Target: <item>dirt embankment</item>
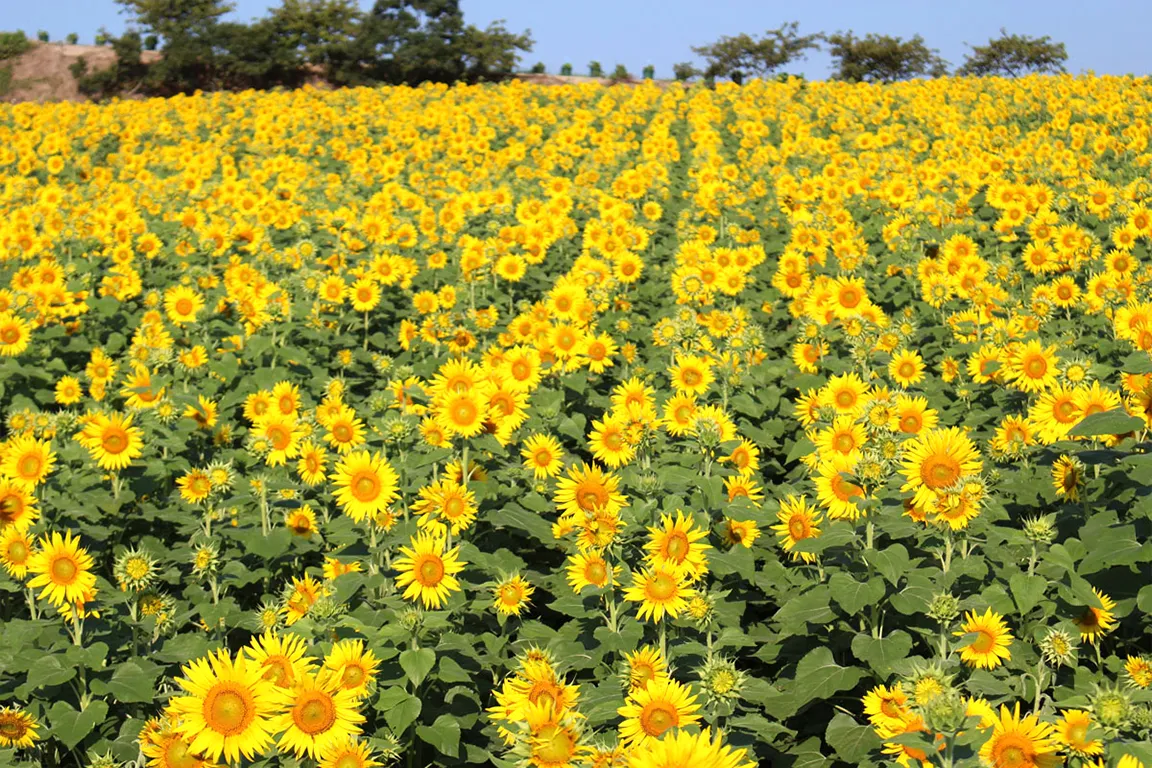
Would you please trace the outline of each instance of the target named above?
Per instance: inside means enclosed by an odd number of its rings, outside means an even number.
[[[79,90],[69,67],[82,57],[87,61],[89,72],[99,71],[112,65],[115,61],[115,52],[109,47],[35,42],[28,51],[5,64],[13,69],[9,89],[0,101],[11,102],[83,101],[88,99]],[[145,63],[159,59],[159,54],[153,51],[144,51],[141,58]]]

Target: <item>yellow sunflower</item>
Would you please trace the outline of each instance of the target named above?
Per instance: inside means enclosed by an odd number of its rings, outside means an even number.
[[[299,678],[309,674],[317,659],[305,655],[308,643],[301,637],[291,633],[279,635],[271,631],[266,631],[263,635],[253,638],[242,652],[261,670],[263,678],[279,688],[288,689],[294,686]]]
[[[908,706],[908,697],[901,683],[897,682],[892,688],[881,685],[876,686],[863,697],[864,713],[868,716],[871,723],[878,728],[889,729],[901,728],[911,712]]]
[[[241,656],[233,659],[225,649],[193,661],[182,669],[184,676],[175,680],[188,695],[174,697],[169,704],[168,712],[171,718],[179,721],[178,731],[188,739],[193,752],[217,761],[223,756],[228,762],[237,762],[242,754],[247,760],[263,751],[273,738],[272,718],[278,713],[278,698],[274,685],[262,677],[261,669]]]
[[[87,448],[100,467],[105,470],[117,471],[128,467],[132,460],[141,456],[143,447],[142,430],[132,425],[133,415],[113,413],[111,415],[97,414],[76,436],[77,441]]]
[[[628,676],[630,693],[644,689],[650,681],[667,677],[667,661],[658,649],[650,645],[646,645],[631,653],[625,653],[625,661]]]
[[[204,307],[205,302],[199,292],[187,286],[177,285],[165,291],[164,302],[165,310],[170,320],[177,325],[183,325],[195,322],[197,313]]]
[[[666,613],[674,619],[686,608],[688,599],[695,593],[675,570],[664,568],[649,568],[632,573],[633,584],[624,590],[624,600],[641,603],[638,613],[638,618],[643,621],[649,617],[654,621],[660,621]]]
[[[906,388],[923,380],[925,368],[923,360],[917,352],[910,350],[900,350],[892,355],[888,368],[889,374],[900,387]]]
[[[610,579],[619,571],[619,567],[610,569],[608,563],[600,553],[595,551],[576,552],[569,556],[566,571],[568,581],[574,592],[579,593],[586,587],[601,588],[608,584]]]
[[[9,311],[0,312],[0,356],[13,357],[22,353],[29,345],[32,326],[25,320]]]
[[[451,393],[435,406],[436,419],[449,435],[456,435],[467,438],[476,435],[483,429],[487,415],[487,408],[484,400],[476,390]]]
[[[36,505],[36,500],[29,489],[5,478],[0,477],[0,533],[10,526],[21,532],[25,532],[39,518],[40,513]]]
[[[79,544],[79,539],[68,532],[62,537],[58,531],[40,538],[40,548],[28,559],[27,568],[34,576],[27,584],[30,589],[42,588],[39,597],[48,600],[57,607],[85,600],[95,589],[96,579],[91,570],[94,560]]]
[[[1012,657],[1008,649],[1014,639],[1002,617],[988,608],[983,615],[978,615],[973,611],[968,612],[961,630],[953,634],[957,636],[976,635],[971,643],[960,648],[961,658],[964,662],[979,668],[993,669]]]
[[[365,719],[358,709],[359,699],[355,692],[342,688],[338,677],[322,674],[317,676],[304,675],[288,690],[282,690],[280,705],[286,709],[272,720],[271,730],[282,734],[277,743],[282,753],[291,750],[297,758],[305,755],[314,758],[358,735],[361,731],[360,725]]]
[[[1090,739],[1088,735],[1092,725],[1091,713],[1083,710],[1070,709],[1062,711],[1062,718],[1056,725],[1056,738],[1063,746],[1069,752],[1080,757],[1088,757],[1103,754],[1103,745],[1100,739]]]
[[[373,759],[371,748],[368,744],[354,739],[350,739],[343,742],[330,745],[326,750],[320,753],[319,768],[375,768],[383,764]]]
[[[34,742],[41,740],[37,729],[39,725],[34,717],[20,708],[4,706],[0,708],[0,747],[13,748],[27,748],[33,746]]]
[[[661,527],[648,527],[649,539],[645,546],[648,560],[657,568],[669,570],[685,578],[690,582],[695,580],[707,573],[707,560],[705,554],[708,544],[699,540],[707,538],[707,530],[695,528],[694,520],[681,511],[677,511],[675,519],[668,515],[661,515]]]
[[[618,492],[619,478],[597,466],[584,463],[579,467],[569,466],[566,477],[558,479],[554,500],[566,515],[580,517],[602,513],[613,515],[619,512],[627,503],[627,498]]]
[[[55,465],[56,454],[52,451],[50,442],[46,440],[40,441],[28,433],[11,439],[5,447],[1,448],[3,460],[0,464],[0,473],[8,477],[14,485],[31,490],[44,481]]]
[[[324,670],[338,679],[342,688],[361,696],[366,695],[369,686],[375,679],[376,670],[380,662],[373,652],[365,649],[364,640],[351,639],[337,642],[324,660]]]
[[[398,587],[406,587],[402,597],[408,600],[420,600],[426,608],[439,609],[446,601],[451,592],[461,591],[461,586],[455,575],[463,570],[466,564],[459,560],[459,546],[445,552],[445,541],[422,532],[412,539],[410,547],[400,547],[401,556],[393,563],[398,572],[396,583]]]
[[[352,520],[359,522],[368,516],[383,510],[398,497],[398,476],[391,466],[381,454],[362,451],[349,454],[337,465],[330,477],[336,487],[335,496],[342,509]]]
[[[504,579],[492,589],[494,600],[493,606],[499,614],[519,616],[524,608],[528,605],[535,588],[525,579],[518,574],[516,574]]]
[[[620,739],[628,746],[642,746],[648,740],[661,738],[668,730],[693,725],[700,720],[696,713],[700,707],[688,686],[666,677],[654,677],[641,688],[631,693],[625,703],[617,711],[624,719],[619,728]]]
[[[807,503],[806,497],[789,494],[780,504],[776,517],[779,523],[771,528],[781,540],[781,544],[786,552],[791,552],[792,560],[802,560],[807,563],[815,562],[818,558],[814,553],[792,551],[797,543],[807,539],[820,537],[821,531],[817,526],[822,522],[822,517],[817,509]]]
[[[0,531],[0,562],[11,576],[18,579],[23,579],[27,572],[27,567],[33,553],[33,546],[26,534],[14,526],[10,526]]]
[[[1045,347],[1036,339],[1009,349],[1005,372],[1006,379],[1019,390],[1026,392],[1039,392],[1052,386],[1057,380],[1059,359],[1055,345]]]
[[[715,379],[711,360],[702,356],[677,354],[675,358],[675,365],[670,368],[669,374],[673,388],[679,393],[695,395],[703,395]]]
[[[1053,726],[1039,721],[1036,715],[1021,717],[1019,702],[1013,711],[1002,705],[993,727],[993,732],[981,748],[979,753],[986,765],[1008,768],[1055,768],[1064,761],[1059,754],[1059,745],[1053,738]]]
[[[563,457],[564,453],[561,445],[557,439],[550,435],[534,434],[525,440],[521,452],[525,467],[532,470],[535,478],[539,480],[548,477],[554,477],[561,472],[563,465]]]
[[[421,528],[441,537],[449,529],[455,535],[471,526],[476,517],[477,509],[475,494],[451,478],[446,478],[419,489],[419,498],[412,506],[412,511],[420,515],[418,522]]]
[[[982,465],[977,449],[967,435],[956,427],[930,430],[911,442],[903,460],[902,472],[907,480],[901,490],[915,492],[914,503],[918,506],[927,506],[933,499],[934,495],[955,485],[964,478],[980,472]]]
[[[601,421],[593,420],[593,429],[588,435],[590,451],[597,460],[612,468],[627,464],[634,458],[636,451],[628,436],[629,422],[619,416],[605,415]]]
[[[1112,612],[1116,604],[1112,599],[1095,588],[1092,590],[1101,603],[1101,607],[1088,606],[1083,613],[1074,620],[1079,629],[1082,640],[1094,644],[1097,640],[1112,631],[1116,625],[1116,619]]]
[[[745,759],[748,750],[742,748],[738,749],[725,745],[722,732],[706,727],[696,733],[678,730],[660,739],[649,739],[629,751],[627,765],[632,768],[755,768],[755,763]],[[609,766],[615,763],[604,763]]]

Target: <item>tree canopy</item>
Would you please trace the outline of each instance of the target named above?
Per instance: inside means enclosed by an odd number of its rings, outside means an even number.
[[[805,58],[807,51],[819,48],[820,34],[800,35],[798,22],[792,21],[766,33],[758,38],[742,33],[735,36],[726,36],[711,44],[692,48],[694,52],[705,59],[706,65],[703,74],[707,77],[727,77],[738,83],[747,77],[765,77],[795,60]]]
[[[1064,64],[1068,56],[1064,43],[1053,42],[1049,36],[1037,37],[1011,34],[1002,27],[1000,37],[992,39],[985,46],[969,46],[972,50],[955,74],[962,75],[985,76],[997,75],[1011,77],[1035,73],[1056,73],[1065,71]]]
[[[853,82],[891,82],[921,77],[938,77],[947,74],[948,63],[938,55],[938,50],[928,48],[921,36],[917,35],[908,40],[898,37],[871,33],[862,38],[849,31],[836,33],[825,37],[834,65],[833,78]]]

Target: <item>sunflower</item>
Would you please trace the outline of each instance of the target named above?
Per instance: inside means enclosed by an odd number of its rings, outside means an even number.
[[[30,589],[42,587],[39,597],[48,600],[57,607],[85,600],[95,589],[96,579],[91,570],[94,560],[79,544],[79,539],[68,532],[62,537],[59,532],[54,532],[49,536],[43,536],[40,541],[40,548],[28,559],[27,570],[36,575],[27,583]]]
[[[535,587],[517,573],[502,580],[492,589],[494,600],[493,606],[499,614],[519,616],[524,608],[529,604]]]
[[[975,447],[966,434],[956,427],[931,430],[912,441],[904,456],[902,470],[906,480],[901,490],[915,492],[914,503],[918,506],[924,506],[931,502],[935,493],[943,491],[955,485],[963,479],[981,471],[982,463]]]
[[[345,405],[339,405],[334,413],[329,414],[326,423],[327,432],[325,439],[339,454],[344,455],[365,442],[363,421],[357,417],[353,409]]]
[[[356,693],[341,687],[339,678],[323,674],[318,676],[306,675],[299,678],[290,690],[282,690],[280,704],[286,709],[271,721],[271,731],[282,733],[277,744],[282,753],[291,750],[297,758],[307,755],[313,758],[359,734],[365,718],[358,710],[359,699]]]
[[[421,515],[418,521],[419,527],[441,537],[449,527],[454,536],[470,526],[476,518],[477,510],[475,494],[451,478],[446,478],[419,489],[419,498],[412,506],[412,511]]]
[[[36,500],[30,490],[8,479],[0,477],[0,533],[9,527],[14,527],[17,531],[26,532],[29,528],[39,517],[40,513],[36,505]]]
[[[487,411],[479,392],[472,390],[450,393],[436,405],[436,416],[439,423],[449,435],[456,435],[467,438],[476,435],[483,429]]]
[[[323,662],[324,670],[338,680],[342,688],[362,697],[367,694],[368,686],[374,681],[379,660],[371,650],[366,650],[364,640],[348,639],[336,643]]]
[[[265,440],[269,449],[264,459],[269,466],[282,466],[290,459],[296,458],[299,454],[299,444],[304,434],[304,428],[293,416],[274,412],[264,416],[254,425],[253,433],[256,438]]]
[[[901,388],[906,388],[923,380],[925,368],[923,360],[917,352],[908,350],[902,350],[893,354],[888,367],[889,374]]]
[[[285,510],[284,526],[294,535],[304,538],[309,538],[318,533],[317,523],[315,513],[310,506],[306,505],[298,508]]]
[[[76,436],[77,441],[87,448],[100,467],[105,470],[118,471],[128,467],[132,460],[141,456],[143,447],[142,429],[132,426],[133,415],[112,413],[111,415],[97,414]]]
[[[759,537],[761,533],[758,524],[753,520],[736,520],[725,517],[723,532],[724,540],[731,546],[741,545],[750,550],[754,543]]]
[[[630,693],[625,703],[617,711],[624,719],[619,728],[620,739],[628,746],[639,746],[651,739],[660,739],[668,729],[685,727],[697,723],[700,717],[696,713],[700,707],[688,686],[667,677],[654,677],[641,688]]]
[[[79,402],[82,397],[83,391],[79,380],[73,376],[64,376],[55,384],[55,401],[59,404],[67,406]]]
[[[879,729],[900,729],[911,713],[908,707],[908,697],[900,682],[890,688],[882,685],[876,686],[865,695],[863,699],[864,713],[868,716],[871,723]]]
[[[381,291],[379,285],[370,278],[362,277],[351,286],[348,293],[354,310],[361,313],[366,313],[375,308],[381,299]]]
[[[671,382],[676,392],[695,395],[704,395],[715,378],[713,373],[711,360],[702,356],[677,354],[675,358],[675,364],[669,371]]]
[[[1065,438],[1070,430],[1084,417],[1077,402],[1076,390],[1058,385],[1043,393],[1029,411],[1029,420],[1037,425],[1039,436],[1042,441],[1049,444]]]
[[[1039,341],[1032,340],[1009,350],[1005,371],[1006,379],[1019,390],[1026,392],[1039,392],[1052,386],[1057,380],[1059,358],[1056,353],[1056,345],[1043,347]]]
[[[724,478],[724,487],[729,503],[738,498],[745,498],[752,502],[760,502],[764,497],[761,492],[763,488],[757,484],[751,472],[739,474]]]
[[[822,458],[830,459],[833,454],[838,454],[851,461],[858,459],[862,449],[867,441],[867,434],[862,424],[856,423],[852,417],[838,416],[834,420],[831,426],[819,431],[815,437],[814,443]]]
[[[291,689],[298,680],[310,674],[317,659],[305,655],[308,643],[300,636],[290,633],[279,635],[267,630],[263,635],[253,638],[243,652],[261,672],[263,678],[278,688]]]
[[[323,482],[326,478],[325,470],[327,462],[327,453],[324,448],[310,440],[306,440],[299,445],[299,459],[296,467],[298,476],[306,485],[314,486]]]
[[[822,461],[817,465],[815,483],[818,503],[827,511],[829,519],[857,520],[863,513],[857,502],[862,502],[866,499],[864,489],[849,479],[855,468],[855,463],[845,457],[837,455],[830,461]]]
[[[1095,588],[1092,590],[1101,604],[1099,608],[1091,606],[1087,607],[1081,615],[1074,619],[1074,623],[1078,626],[1082,640],[1089,643],[1095,644],[1097,640],[1112,631],[1116,625],[1116,619],[1112,612],[1116,604],[1112,599]]]
[[[27,572],[27,566],[32,556],[33,546],[26,534],[14,526],[10,526],[0,531],[0,561],[9,574],[18,579],[23,579]]]
[[[1125,667],[1125,673],[1128,679],[1128,684],[1133,687],[1143,689],[1147,689],[1152,687],[1152,660],[1142,656],[1135,656],[1129,655],[1126,660]]]
[[[349,454],[337,465],[330,477],[336,487],[335,497],[345,513],[356,523],[387,508],[398,496],[398,475],[381,454],[362,451]]]
[[[662,424],[670,436],[677,437],[689,433],[693,428],[698,407],[695,397],[689,394],[678,393],[669,398],[664,404]]]
[[[985,764],[1002,768],[1057,768],[1064,760],[1059,754],[1059,745],[1053,738],[1053,726],[1039,721],[1036,715],[1021,717],[1019,702],[1013,711],[1002,705],[993,727],[993,732],[981,748],[979,753]]]
[[[564,514],[577,518],[600,513],[615,515],[628,503],[627,497],[617,491],[619,479],[616,475],[606,472],[597,466],[584,463],[579,467],[569,466],[566,477],[558,479],[554,500]]]
[[[936,410],[928,408],[927,398],[900,394],[896,400],[896,418],[897,430],[906,435],[917,435],[924,431],[936,428],[938,421],[938,415]]]
[[[533,434],[525,440],[521,452],[525,467],[532,470],[535,478],[539,480],[548,477],[554,477],[559,474],[563,467],[563,457],[564,453],[561,445],[557,439],[551,435]]]
[[[590,451],[597,460],[612,468],[617,468],[628,463],[634,458],[636,450],[628,437],[629,422],[618,416],[605,415],[602,421],[593,421],[593,429],[588,435]]]
[[[176,481],[182,498],[190,503],[198,503],[208,497],[213,489],[210,475],[203,469],[194,469],[186,472]]]
[[[869,388],[855,372],[831,377],[829,381],[821,390],[823,397],[824,403],[832,407],[838,414],[853,417],[858,416],[864,404],[865,398]]]
[[[463,570],[466,564],[459,560],[459,546],[445,552],[445,541],[422,532],[412,539],[410,547],[399,547],[403,556],[393,562],[398,572],[395,583],[399,587],[406,587],[402,597],[408,600],[420,600],[426,608],[439,609],[446,601],[450,593],[462,589],[455,575]]]
[[[789,494],[780,504],[776,517],[779,523],[771,528],[781,540],[781,544],[786,552],[791,552],[793,560],[802,560],[807,563],[816,562],[817,555],[806,552],[792,552],[798,542],[812,538],[818,538],[822,531],[817,527],[822,521],[822,517],[817,509],[807,504],[806,497]]]
[[[138,739],[140,750],[144,756],[149,758],[147,765],[151,768],[214,768],[214,763],[192,754],[189,742],[176,728],[176,723],[166,716],[161,718],[148,720],[140,732]]]
[[[0,464],[0,473],[8,477],[12,483],[20,487],[32,490],[46,478],[55,464],[56,454],[52,451],[50,442],[37,440],[30,433],[11,439],[5,447],[1,448],[3,460]]]
[[[1081,757],[1103,754],[1103,745],[1099,739],[1088,739],[1088,733],[1092,726],[1091,716],[1087,711],[1071,709],[1062,711],[1062,720],[1056,724],[1056,738],[1068,752]]]
[[[624,600],[641,603],[638,613],[638,619],[643,620],[649,617],[654,621],[660,621],[666,613],[674,619],[684,610],[693,591],[676,571],[658,567],[646,569],[632,573],[633,584],[624,590]]]
[[[646,645],[631,653],[624,653],[630,694],[644,689],[650,681],[667,678],[667,661],[658,649],[652,646]]]
[[[178,285],[166,290],[164,298],[164,306],[169,319],[174,323],[181,326],[190,323],[195,322],[197,313],[203,308],[205,303],[203,297],[195,290],[187,286]]]
[[[291,585],[287,590],[287,595],[284,602],[284,610],[286,614],[286,625],[291,626],[306,616],[318,599],[328,593],[328,589],[318,581],[310,574],[305,574],[303,578],[293,577]]]
[[[319,768],[375,768],[383,764],[378,761],[372,759],[372,750],[368,744],[354,739],[350,739],[340,743],[330,744],[326,750],[320,753]]]
[[[988,608],[983,615],[978,615],[973,611],[969,611],[959,632],[955,632],[956,637],[974,633],[975,637],[970,644],[960,648],[961,658],[964,662],[979,668],[992,669],[1012,658],[1008,649],[1014,639],[1002,617]]]
[[[1065,496],[1070,502],[1079,500],[1084,478],[1084,464],[1077,458],[1066,455],[1061,455],[1053,463],[1051,471],[1052,484],[1057,496]]]
[[[7,707],[0,707],[0,747],[15,748],[28,748],[41,738],[37,730],[39,725],[34,717],[20,708]]]
[[[696,733],[679,730],[660,739],[650,739],[629,751],[627,766],[633,768],[755,768],[755,763],[744,759],[747,753],[746,748],[735,749],[724,744],[722,731],[717,730],[714,735],[710,728],[706,727]]]
[[[574,592],[579,593],[586,587],[603,588],[618,572],[620,567],[610,568],[606,560],[599,552],[593,551],[578,552],[569,556],[566,571],[568,581]]]
[[[241,656],[233,659],[226,650],[220,650],[183,667],[184,677],[175,680],[188,695],[174,697],[170,702],[168,711],[171,718],[179,721],[178,731],[189,740],[192,751],[218,762],[222,755],[228,762],[237,762],[242,754],[247,760],[263,750],[272,740],[272,719],[279,708],[275,687],[261,676],[261,669]]]
[[[0,312],[0,356],[13,357],[22,353],[29,345],[32,326],[25,320],[9,311]]]

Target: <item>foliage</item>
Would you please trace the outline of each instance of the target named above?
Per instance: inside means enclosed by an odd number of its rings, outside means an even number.
[[[16,57],[24,53],[31,47],[31,43],[27,38],[24,32],[19,30],[15,32],[0,32],[0,61]]]
[[[571,76],[573,69],[572,65],[570,63],[566,63],[561,66],[560,73],[563,76]]]
[[[646,65],[642,71],[642,77],[645,79],[655,79],[655,69],[654,65]]]
[[[546,65],[542,62],[537,62],[531,67],[530,72],[534,74],[545,74],[547,70],[546,69]]]
[[[686,81],[702,74],[691,62],[680,62],[673,65],[673,74],[675,79],[679,81]]]
[[[802,766],[993,765],[1029,748],[1039,764],[1152,765],[1152,542],[1152,185],[1147,80],[1064,76],[870,84],[760,80],[746,85],[555,88],[525,84],[220,93],[86,105],[0,105],[0,422],[0,765],[48,768],[200,763],[270,766],[365,765],[334,742],[304,740],[297,718],[391,766],[584,765]],[[340,699],[339,718],[314,717],[326,694]],[[227,739],[250,726],[277,738]],[[295,666],[268,648],[298,645]]]
[[[1011,34],[1002,28],[1000,37],[992,39],[985,46],[972,46],[972,53],[966,56],[963,64],[957,71],[957,75],[1015,77],[1035,73],[1054,73],[1063,72],[1067,54],[1064,43],[1054,43],[1049,36],[1035,37]]]
[[[621,64],[617,64],[614,69],[610,77],[612,79],[617,81],[630,79],[631,75],[625,65]]]
[[[603,74],[603,69],[600,62],[595,60],[590,62],[588,66],[589,70],[589,77],[601,77]]]
[[[917,35],[908,40],[892,36],[871,33],[862,38],[856,37],[851,30],[826,36],[825,40],[833,60],[834,78],[850,82],[892,82],[919,77],[939,77],[947,72],[947,64],[934,49],[929,49],[921,36]]]
[[[79,42],[79,38],[78,34],[73,32],[74,33],[69,33],[66,37],[66,42],[71,45],[75,45]]]
[[[800,35],[798,22],[790,22],[776,29],[765,32],[762,37],[756,38],[744,33],[734,36],[725,36],[713,44],[692,48],[693,52],[705,59],[706,65],[703,74],[709,78],[726,77],[738,83],[749,77],[765,77],[794,61],[805,58],[808,51],[819,50],[820,34]]]

